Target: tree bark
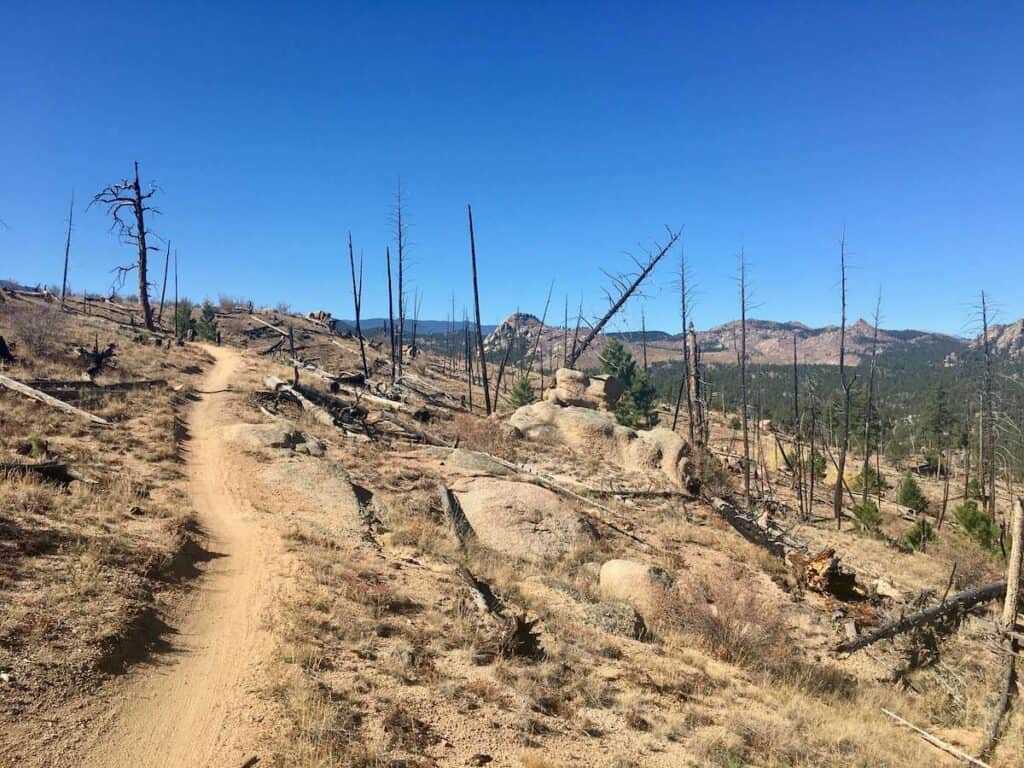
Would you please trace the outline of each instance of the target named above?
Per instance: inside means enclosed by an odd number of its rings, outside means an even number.
[[[74,192],[72,192],[70,205],[64,258],[64,262],[61,297],[61,302],[63,306],[67,292],[67,285],[72,229],[74,202]]]
[[[157,319],[158,324],[162,322],[162,315],[165,301],[170,258],[171,246],[171,241],[168,240],[165,256],[165,267],[162,284],[161,295]]]
[[[370,377],[365,350],[365,344],[361,328],[361,305],[363,262],[361,255],[358,282],[356,275],[353,246],[351,232],[348,232],[348,248],[351,274],[355,321],[355,331],[359,343],[361,359],[364,375],[367,381]]]

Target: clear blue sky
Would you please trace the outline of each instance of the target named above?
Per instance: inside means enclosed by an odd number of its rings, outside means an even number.
[[[410,282],[424,292],[423,317],[443,318],[455,289],[459,308],[469,304],[467,201],[474,207],[485,323],[496,321],[517,307],[539,314],[552,278],[560,316],[562,295],[584,296],[589,313],[601,309],[602,269],[615,269],[623,253],[662,235],[666,224],[685,227],[684,239],[698,292],[694,313],[701,328],[736,317],[735,258],[742,245],[749,254],[757,317],[822,324],[837,321],[837,241],[845,224],[851,251],[850,312],[867,316],[882,282],[885,325],[962,332],[977,291],[990,290],[1006,321],[1024,314],[1024,11],[1020,4],[972,3],[511,3],[94,3],[0,3],[0,218],[0,277],[59,283],[68,195],[74,187],[79,202],[70,281],[75,288],[109,289],[112,266],[132,260],[99,211],[81,205],[102,186],[129,173],[133,159],[164,188],[154,229],[180,249],[183,290],[194,297],[226,293],[351,316],[343,243],[349,228],[367,260],[367,315],[386,311],[383,263],[397,178],[403,179],[412,241]],[[658,272],[645,303],[649,326],[677,330],[674,259]],[[617,325],[639,326],[639,303]]]

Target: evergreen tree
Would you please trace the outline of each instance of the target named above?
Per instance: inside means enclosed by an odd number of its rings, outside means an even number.
[[[197,338],[212,341],[216,341],[218,330],[218,326],[216,318],[216,309],[209,299],[205,299],[202,305],[200,318],[195,324],[196,334]]]
[[[517,379],[510,392],[510,399],[513,406],[517,408],[527,405],[533,402],[535,398],[531,384],[526,376],[522,376]]]
[[[908,473],[901,482],[898,491],[898,503],[918,513],[923,512],[927,506],[927,502],[919,486],[914,478]]]
[[[615,377],[623,385],[624,391],[617,404],[614,412],[619,423],[632,428],[649,428],[655,425],[658,419],[654,408],[657,397],[657,390],[651,384],[646,373],[638,368],[635,360],[619,339],[613,337],[606,345],[599,357],[601,372]]]

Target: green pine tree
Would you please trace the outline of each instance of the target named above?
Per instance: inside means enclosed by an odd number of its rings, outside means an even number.
[[[527,377],[523,376],[517,379],[510,393],[510,399],[513,406],[517,408],[527,405],[534,402],[534,393],[531,385]]]
[[[901,482],[898,491],[898,503],[918,513],[923,512],[927,507],[928,503],[915,479],[908,473]]]
[[[635,360],[618,338],[612,338],[606,345],[599,356],[600,368],[603,374],[614,376],[623,385],[624,391],[617,404],[614,412],[619,423],[632,428],[650,428],[657,424],[658,419],[655,409],[657,391],[650,382],[646,373],[638,368]]]
[[[218,330],[218,326],[216,318],[216,307],[207,299],[202,303],[200,319],[195,324],[197,338],[212,341],[216,341]]]

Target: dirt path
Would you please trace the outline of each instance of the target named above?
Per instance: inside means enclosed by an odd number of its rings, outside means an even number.
[[[170,639],[173,650],[135,671],[114,704],[81,764],[89,768],[135,768],[193,766],[239,766],[254,753],[253,720],[258,719],[252,690],[257,683],[259,666],[269,650],[269,634],[262,628],[261,613],[269,598],[271,577],[267,564],[273,545],[271,536],[263,536],[244,495],[244,479],[231,470],[230,456],[219,431],[230,418],[224,406],[228,387],[242,360],[237,351],[225,348],[209,348],[217,361],[204,382],[202,399],[194,406],[190,419],[189,473],[193,502],[200,524],[209,536],[208,550],[219,555],[200,567],[205,571],[174,625],[175,633]]]

